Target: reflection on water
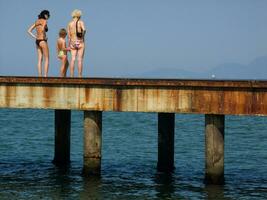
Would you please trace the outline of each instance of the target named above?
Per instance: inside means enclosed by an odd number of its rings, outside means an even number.
[[[217,200],[231,199],[229,198],[224,197],[224,189],[225,191],[224,185],[211,185],[209,184],[205,186],[204,191],[206,195],[205,194],[205,199],[208,200],[212,200],[219,199]]]
[[[155,177],[154,178],[155,183],[156,197],[160,199],[170,199],[174,197],[175,189],[174,184],[175,186],[175,180],[172,173],[156,173]]]
[[[112,199],[123,199],[121,200],[142,199],[204,199],[208,200],[219,199],[225,200],[242,198],[243,199],[265,199],[267,193],[266,180],[258,181],[239,182],[235,180],[235,183],[227,182],[225,186],[213,185],[207,185],[203,184],[202,177],[187,177],[186,174],[182,174],[177,170],[173,173],[157,173],[155,168],[150,168],[142,170],[139,165],[135,170],[131,169],[128,174],[119,167],[116,171],[106,169],[102,172],[104,175],[97,177],[83,177],[81,173],[81,168],[76,164],[65,168],[52,166],[51,163],[0,163],[1,171],[5,171],[5,174],[1,172],[0,187],[0,199],[41,199],[45,198],[52,199],[95,199],[99,200]],[[234,185],[238,183],[242,185]]]
[[[80,199],[93,199],[91,200],[98,199],[102,199],[104,198],[100,195],[102,194],[101,189],[101,185],[102,185],[101,181],[101,177],[83,177],[82,180],[82,190],[79,195]]]

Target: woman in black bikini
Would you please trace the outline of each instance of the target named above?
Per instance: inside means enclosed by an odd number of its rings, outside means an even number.
[[[49,62],[49,50],[47,41],[46,32],[48,31],[47,22],[50,16],[50,14],[48,10],[44,10],[39,14],[38,19],[28,30],[28,32],[35,40],[36,38],[36,45],[38,56],[38,74],[40,78],[42,75],[42,64],[43,56],[45,61],[44,66],[44,75],[46,78],[48,74]],[[32,32],[35,28],[36,30],[36,34],[35,36]]]

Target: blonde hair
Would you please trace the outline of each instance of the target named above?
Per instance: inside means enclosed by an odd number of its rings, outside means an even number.
[[[80,18],[82,14],[82,11],[77,9],[73,10],[73,11],[71,15],[73,18]]]

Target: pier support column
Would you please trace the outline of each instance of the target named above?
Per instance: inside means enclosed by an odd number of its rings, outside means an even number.
[[[53,164],[60,165],[68,164],[70,161],[70,143],[71,115],[71,111],[69,110],[55,110],[55,148]]]
[[[205,115],[205,142],[206,150],[205,154],[206,158],[205,165],[205,183],[210,184],[224,184],[224,132],[225,116],[223,115]]]
[[[83,156],[84,160],[83,169],[83,173],[85,176],[90,175],[100,175],[101,165],[101,157],[102,135],[102,112],[98,111],[84,111],[84,154]]]
[[[158,163],[157,165],[158,171],[165,172],[169,172],[173,171],[174,167],[174,146],[175,118],[175,114],[173,113],[158,113]]]

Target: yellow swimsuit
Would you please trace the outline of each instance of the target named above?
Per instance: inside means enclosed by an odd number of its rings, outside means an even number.
[[[58,57],[61,57],[65,55],[63,50],[60,50],[58,54]]]

